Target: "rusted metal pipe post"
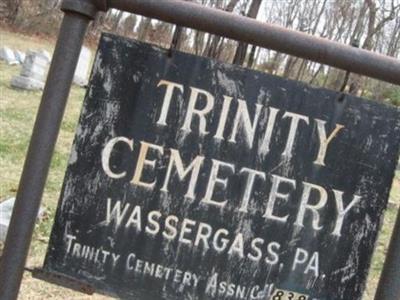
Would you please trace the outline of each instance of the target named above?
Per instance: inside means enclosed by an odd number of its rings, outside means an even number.
[[[60,30],[39,109],[37,115],[17,194],[13,212],[0,264],[0,300],[13,300],[17,298],[31,241],[33,231],[49,169],[51,160],[69,93],[75,70],[88,24],[95,16],[98,9],[92,1],[68,0],[62,4],[62,9],[65,13]]]

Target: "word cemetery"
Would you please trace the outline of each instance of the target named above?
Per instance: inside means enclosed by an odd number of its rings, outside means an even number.
[[[312,88],[301,83],[175,51],[169,52],[150,45],[103,33],[96,57],[70,158],[45,264],[46,271],[71,277],[107,294],[127,299],[155,300],[160,299],[336,300],[361,299],[372,254],[383,213],[386,206],[398,154],[400,131],[400,113],[396,108],[323,89]]]

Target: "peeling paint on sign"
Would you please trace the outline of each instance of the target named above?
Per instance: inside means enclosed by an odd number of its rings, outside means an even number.
[[[101,39],[70,157],[45,264],[45,270],[67,275],[89,284],[102,292],[128,299],[285,299],[356,300],[361,298],[374,245],[388,197],[399,149],[400,125],[399,109],[347,95],[339,101],[338,93],[329,90],[312,88],[304,84],[178,52],[168,55],[167,51],[145,44],[104,33]]]

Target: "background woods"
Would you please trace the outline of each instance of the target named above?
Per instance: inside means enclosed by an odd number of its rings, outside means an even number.
[[[190,1],[267,22],[298,30],[303,32],[396,57],[400,57],[400,0],[277,0],[184,0]],[[342,86],[345,72],[324,65],[253,46],[190,29],[184,28],[174,29],[174,25],[114,10],[105,13],[99,15],[89,28],[89,38],[93,41],[98,38],[101,31],[111,31],[126,36],[153,43],[169,48],[175,32],[175,47],[180,50],[237,64],[293,79],[300,80],[315,85],[338,90]],[[0,3],[0,16],[1,20],[20,30],[54,36],[62,15],[59,11],[60,0],[7,0]],[[345,90],[353,94],[391,102],[396,105],[400,105],[400,88],[381,82],[355,75],[351,75]]]

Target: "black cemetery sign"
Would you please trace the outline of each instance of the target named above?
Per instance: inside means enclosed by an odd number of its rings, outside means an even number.
[[[70,158],[45,264],[46,271],[69,276],[91,285],[100,291],[125,298],[140,299],[289,299],[353,300],[361,298],[374,245],[387,201],[398,153],[400,130],[399,110],[382,104],[323,89],[312,88],[304,84],[175,51],[170,52],[146,44],[106,34],[101,39]]]

